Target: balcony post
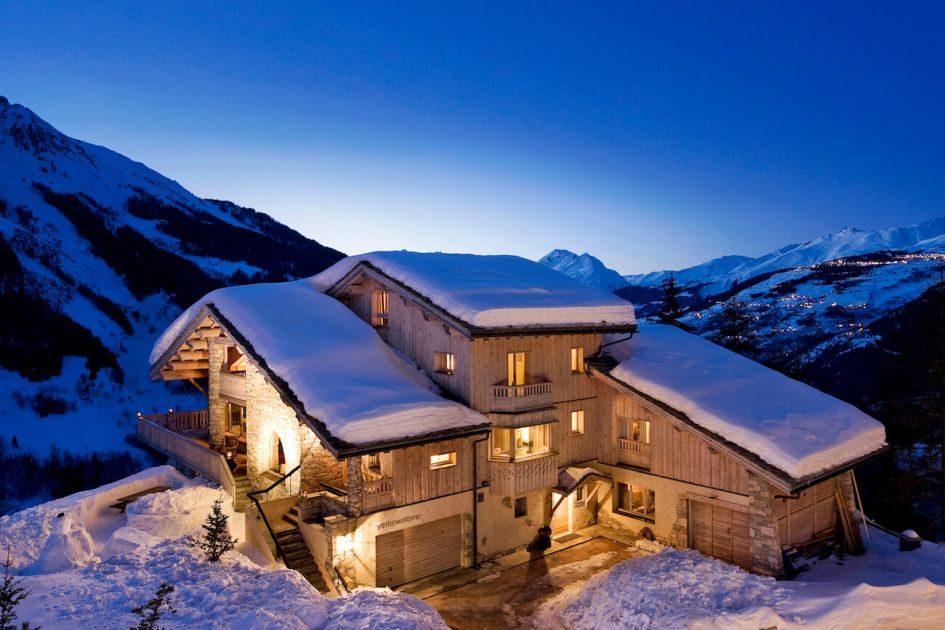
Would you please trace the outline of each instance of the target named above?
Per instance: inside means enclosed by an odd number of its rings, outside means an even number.
[[[222,447],[224,440],[224,433],[226,429],[226,401],[220,397],[221,377],[221,371],[226,355],[226,344],[220,342],[217,337],[209,340],[209,363],[208,388],[209,442],[212,449]]]

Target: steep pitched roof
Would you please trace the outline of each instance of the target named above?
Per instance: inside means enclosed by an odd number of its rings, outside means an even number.
[[[690,333],[671,326],[650,325],[644,327],[630,340],[610,347],[606,350],[617,362],[608,372],[610,377],[648,398],[658,401],[709,434],[735,445],[795,481],[814,476],[848,464],[876,452],[885,447],[885,430],[882,424],[853,406]]]
[[[292,282],[231,287],[211,292],[181,314],[156,342],[150,357],[153,374],[187,338],[194,324],[209,316],[235,339],[288,403],[337,453],[369,445],[386,444],[486,430],[488,420],[465,406],[443,399],[426,376],[383,343],[374,330],[337,301],[319,292],[310,279]]]
[[[374,252],[346,258],[313,278],[320,290],[332,293],[350,279],[359,266],[375,269],[394,281],[408,288],[471,330],[530,328],[566,328],[581,327],[620,330],[632,329],[636,323],[632,304],[609,293],[589,286],[535,262],[515,256],[398,252]]]

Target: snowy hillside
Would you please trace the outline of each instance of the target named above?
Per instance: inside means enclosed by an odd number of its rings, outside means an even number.
[[[589,285],[609,291],[613,291],[628,286],[626,280],[617,272],[607,267],[598,259],[587,253],[579,255],[564,249],[556,249],[540,259],[538,262],[579,280]]]
[[[8,448],[14,435],[20,446],[45,452],[52,442],[67,450],[86,452],[128,448],[123,437],[132,431],[134,412],[193,407],[200,402],[183,386],[173,393],[163,383],[151,383],[146,376],[148,351],[154,337],[188,304],[211,289],[252,280],[280,280],[312,275],[342,257],[340,253],[306,238],[261,213],[231,203],[197,198],[172,180],[113,151],[65,136],[30,110],[0,97],[0,303],[7,321],[0,335],[0,436]]]
[[[13,570],[21,576],[30,595],[17,607],[18,620],[47,628],[128,627],[139,620],[130,610],[149,600],[163,580],[176,587],[170,598],[176,613],[165,613],[160,625],[169,628],[299,629],[304,628],[447,628],[432,607],[412,597],[382,589],[363,589],[338,599],[328,599],[310,586],[301,575],[280,565],[254,561],[253,548],[242,542],[217,563],[209,563],[192,543],[221,489],[182,476],[168,466],[151,469],[106,486],[43,504],[0,519],[0,548],[11,549]],[[129,506],[126,515],[108,506],[118,498],[158,485],[169,486],[171,490],[143,497]],[[231,535],[244,542],[243,515],[228,512]]]

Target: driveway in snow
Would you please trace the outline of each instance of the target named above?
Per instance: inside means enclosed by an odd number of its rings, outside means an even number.
[[[567,589],[580,588],[592,577],[609,569],[620,562],[644,554],[640,550],[607,538],[599,537],[575,546],[481,578],[474,582],[436,595],[425,600],[437,610],[450,627],[459,629],[514,628],[533,628],[530,617],[542,604]]]

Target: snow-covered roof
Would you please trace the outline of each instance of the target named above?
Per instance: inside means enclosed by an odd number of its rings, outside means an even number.
[[[396,251],[392,252],[374,252],[346,258],[314,277],[315,284],[324,291],[331,289],[360,263],[367,263],[421,295],[435,305],[459,320],[477,328],[546,326],[621,326],[634,325],[636,321],[632,304],[608,292],[591,287],[538,263],[517,256],[428,253]]]
[[[178,317],[156,342],[150,356],[152,366],[161,360],[198,317],[202,319],[209,307],[220,314],[233,334],[241,335],[252,348],[246,348],[254,357],[263,361],[270,372],[286,383],[306,415],[324,425],[331,437],[353,445],[389,442],[430,433],[485,425],[489,420],[465,406],[445,400],[426,376],[384,344],[373,329],[336,300],[321,293],[310,279],[291,282],[230,287],[208,293]]]
[[[596,469],[588,467],[578,468],[580,467],[569,467],[559,473],[557,489],[569,494],[590,477],[594,476],[604,478],[609,478]]]
[[[885,430],[881,423],[850,405],[697,336],[671,326],[649,325],[642,328],[630,341],[612,346],[607,351],[620,363],[609,372],[612,377],[684,414],[694,423],[739,446],[795,479],[830,470],[880,449],[885,445]]]

